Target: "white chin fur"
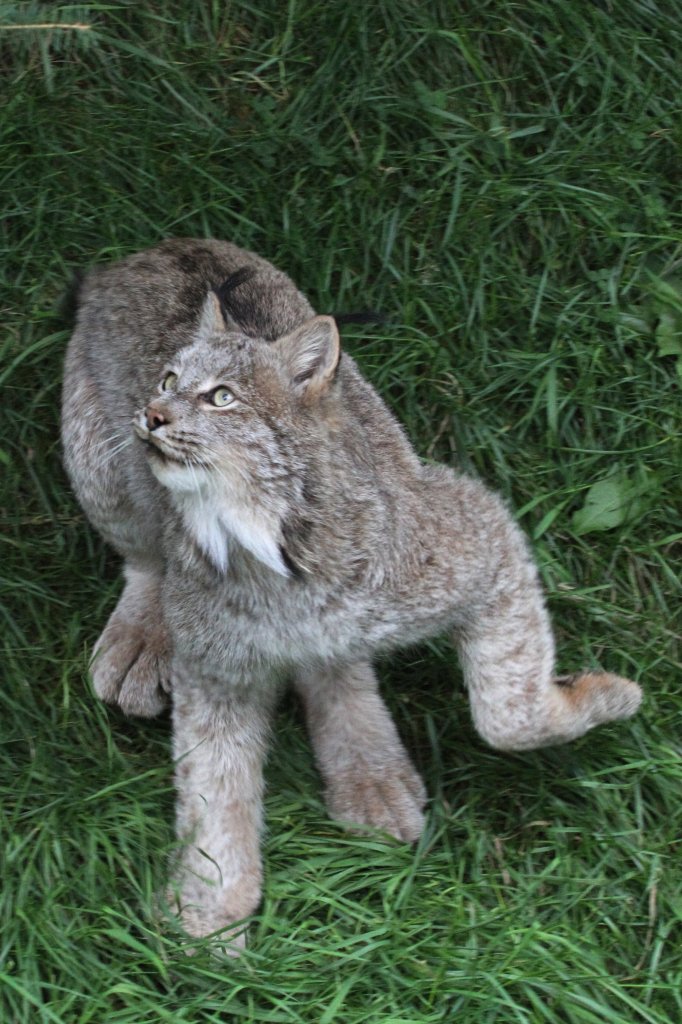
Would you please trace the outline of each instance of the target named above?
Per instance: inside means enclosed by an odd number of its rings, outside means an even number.
[[[228,567],[230,545],[237,543],[276,573],[285,576],[291,575],[281,556],[279,541],[280,530],[278,520],[240,495],[238,485],[228,493],[223,486],[216,486],[209,471],[204,472],[166,465],[160,467],[162,473],[154,472],[162,484],[170,489],[181,512],[185,526],[205,555],[223,575]]]
[[[205,470],[169,461],[163,461],[158,457],[153,456],[149,461],[150,467],[154,475],[163,486],[174,492],[186,494],[200,494],[205,490],[207,483]]]

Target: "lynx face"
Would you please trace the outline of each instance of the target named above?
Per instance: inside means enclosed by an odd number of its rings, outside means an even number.
[[[222,572],[227,567],[227,535],[232,534],[239,542],[278,573],[289,573],[281,553],[281,527],[289,509],[295,506],[303,486],[306,448],[311,440],[301,421],[315,415],[316,407],[332,383],[339,356],[338,332],[332,318],[316,317],[282,339],[270,344],[226,329],[218,306],[205,310],[197,341],[180,352],[174,364],[163,371],[156,396],[134,417],[133,428],[147,448],[150,468],[160,483],[168,489],[199,545]]]
[[[249,341],[234,335],[225,335],[219,348],[202,341],[182,351],[174,365],[164,371],[156,396],[135,416],[134,429],[146,445],[151,468],[161,483],[171,490],[202,491],[211,477],[235,478],[248,484],[251,490],[260,491],[259,481],[271,465],[285,456],[277,444],[273,425],[268,423],[254,385],[259,374],[256,367],[258,342]]]

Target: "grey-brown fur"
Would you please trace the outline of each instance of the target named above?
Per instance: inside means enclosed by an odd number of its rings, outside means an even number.
[[[300,693],[331,813],[350,822],[376,826],[410,841],[420,834],[425,793],[379,694],[370,661],[378,654],[445,631],[457,642],[476,728],[492,746],[518,750],[570,740],[602,722],[633,715],[642,697],[636,684],[606,673],[579,673],[569,681],[554,678],[554,643],[537,575],[524,538],[500,499],[472,478],[420,462],[391,414],[347,354],[340,354],[335,324],[314,310],[289,279],[261,258],[223,242],[175,240],[88,275],[82,288],[77,324],[67,352],[63,412],[64,455],[77,494],[90,519],[125,560],[126,588],[97,645],[92,671],[96,693],[130,713],[155,714],[172,688],[178,834],[185,846],[175,873],[175,890],[186,929],[197,936],[229,925],[252,912],[259,900],[262,769],[271,714],[281,681],[291,677]],[[254,271],[233,294],[236,322],[224,319],[212,290],[241,267]]]

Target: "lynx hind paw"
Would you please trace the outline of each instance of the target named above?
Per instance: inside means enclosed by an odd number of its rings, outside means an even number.
[[[557,677],[555,681],[562,689],[571,702],[582,709],[589,710],[591,726],[631,717],[637,712],[642,700],[642,690],[638,684],[623,677],[608,673],[596,672],[584,672],[569,676]]]
[[[95,693],[102,701],[118,706],[128,716],[154,717],[167,706],[170,687],[170,673],[169,654],[166,636],[162,627],[155,630],[119,621],[112,617],[96,645],[90,667],[90,672]]]
[[[351,768],[338,771],[326,791],[326,804],[331,817],[347,824],[352,831],[354,826],[366,826],[383,831],[405,842],[412,843],[418,840],[423,830],[424,824],[423,808],[426,801],[426,790],[420,777],[409,761],[400,759],[400,763],[382,766],[369,765],[361,761]]]

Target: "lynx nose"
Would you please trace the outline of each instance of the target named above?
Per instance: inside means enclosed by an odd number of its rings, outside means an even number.
[[[149,431],[153,431],[170,422],[169,417],[157,406],[153,403],[149,404],[145,411],[145,417],[146,425]]]

